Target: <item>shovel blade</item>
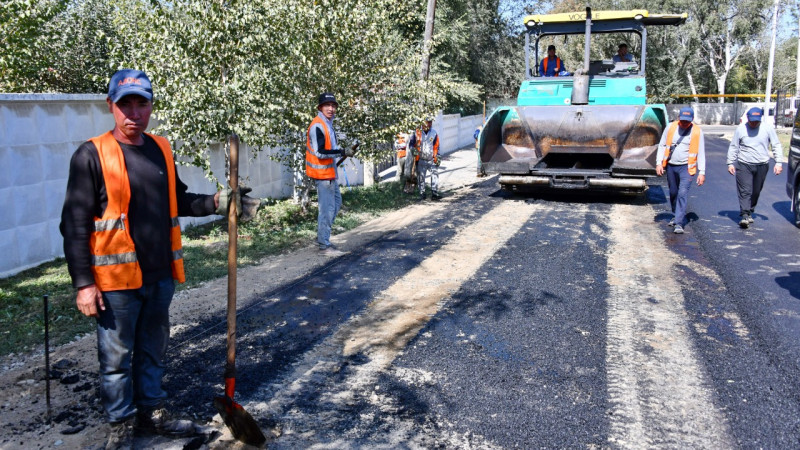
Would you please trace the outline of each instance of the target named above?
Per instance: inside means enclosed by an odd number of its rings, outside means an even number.
[[[231,398],[227,396],[214,397],[213,405],[220,415],[228,428],[236,439],[249,445],[260,447],[264,445],[267,439],[261,430],[258,424],[248,412]]]

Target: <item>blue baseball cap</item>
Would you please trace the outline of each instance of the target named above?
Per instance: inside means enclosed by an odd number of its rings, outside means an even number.
[[[692,108],[687,106],[680,109],[678,117],[678,120],[691,122],[693,121],[694,113]]]
[[[748,121],[758,122],[762,121],[763,112],[763,108],[754,107],[747,111],[747,117]]]
[[[108,96],[113,103],[117,103],[123,97],[129,95],[138,95],[152,101],[153,95],[151,81],[145,73],[139,70],[129,69],[121,69],[113,74],[109,83]]]

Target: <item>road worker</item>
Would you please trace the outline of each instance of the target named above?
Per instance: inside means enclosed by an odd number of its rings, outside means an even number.
[[[412,169],[414,164],[409,164],[409,160],[413,158],[407,158],[407,151],[409,136],[407,133],[398,133],[395,140],[394,147],[397,152],[397,181],[403,184],[403,192],[409,194],[413,192],[413,184],[416,180],[416,175]]]
[[[684,234],[686,208],[689,188],[693,177],[697,174],[696,184],[702,186],[705,180],[705,163],[704,136],[699,126],[693,123],[694,112],[692,108],[687,106],[680,109],[678,120],[669,124],[664,131],[657,149],[656,170],[658,176],[667,175],[671,207],[674,217],[669,223],[675,234]]]
[[[556,55],[556,49],[555,45],[549,45],[547,51],[548,56],[540,61],[539,70],[539,76],[548,77],[558,76],[564,69],[563,61],[558,57]]]
[[[332,93],[324,92],[318,96],[317,114],[312,121],[307,131],[306,166],[306,175],[315,182],[318,195],[318,219],[317,242],[320,251],[327,256],[339,256],[344,254],[331,244],[330,239],[332,226],[335,218],[341,208],[342,202],[341,194],[337,179],[337,171],[335,157],[340,156],[352,157],[355,151],[351,148],[343,149],[338,147],[337,137],[333,127],[333,120],[338,108],[338,103]]]
[[[740,216],[739,227],[748,228],[754,221],[752,217],[768,172],[770,158],[774,158],[775,162],[773,171],[775,175],[781,175],[783,153],[782,146],[772,125],[768,123],[762,125],[763,108],[753,107],[747,113],[747,121],[737,126],[729,147],[727,157],[728,172],[735,176],[740,210]]]
[[[192,421],[172,419],[164,407],[167,394],[161,386],[170,329],[169,308],[177,282],[185,282],[179,216],[204,216],[216,213],[227,214],[227,200],[230,196],[191,194],[178,175],[169,142],[165,138],[146,133],[153,107],[153,89],[148,75],[138,70],[122,69],[111,76],[106,102],[115,122],[113,130],[82,143],[72,157],[60,228],[64,241],[64,251],[73,285],[77,290],[76,305],[84,315],[96,318],[101,400],[110,428],[106,449],[132,449],[134,429],[177,437],[195,434],[197,429]]]
[[[426,189],[426,179],[428,174],[430,174],[431,194],[431,199],[436,200],[440,199],[438,182],[438,168],[440,164],[439,151],[439,138],[437,133],[432,127],[433,118],[426,118],[421,127],[417,129],[412,136],[408,146],[413,151],[417,165],[417,179],[420,195],[419,199],[424,201]]]

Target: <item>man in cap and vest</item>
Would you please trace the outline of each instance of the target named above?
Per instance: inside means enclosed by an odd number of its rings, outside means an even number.
[[[396,150],[397,162],[397,181],[403,184],[403,192],[409,194],[413,192],[413,182],[416,181],[416,175],[412,173],[413,164],[409,164],[407,152],[409,136],[407,133],[397,133],[393,148]]]
[[[693,123],[694,110],[690,107],[682,107],[679,113],[678,120],[669,124],[662,135],[657,151],[656,170],[658,176],[662,176],[666,171],[669,190],[671,207],[674,217],[669,223],[675,233],[680,234],[684,233],[687,200],[692,178],[697,175],[696,185],[703,186],[705,179],[705,161],[704,138],[702,131],[699,126]]]
[[[556,56],[556,49],[555,45],[549,45],[547,51],[548,56],[540,61],[539,70],[539,76],[548,77],[559,76],[559,73],[564,70],[563,62],[560,58]]]
[[[178,175],[169,142],[165,138],[145,133],[153,108],[153,92],[150,80],[144,72],[124,68],[111,77],[106,101],[115,123],[113,130],[84,142],[72,156],[60,228],[64,241],[64,251],[73,284],[77,291],[77,307],[85,316],[96,317],[101,400],[111,427],[106,449],[132,448],[134,429],[177,437],[196,434],[195,423],[170,418],[164,406],[167,395],[162,386],[169,332],[169,309],[176,283],[185,282],[179,216],[207,216],[216,212],[226,214],[227,200],[220,201],[220,194],[206,195],[189,193]]]
[[[334,248],[330,241],[331,230],[335,218],[341,208],[342,202],[341,194],[337,180],[337,171],[335,157],[340,156],[350,157],[355,154],[355,149],[342,149],[338,147],[336,134],[333,127],[333,120],[339,105],[333,94],[325,92],[319,95],[316,117],[312,121],[307,131],[306,166],[306,175],[315,182],[318,195],[318,220],[317,243],[321,252],[327,256],[339,256],[344,253]]]
[[[433,118],[426,118],[421,128],[417,129],[410,139],[408,147],[414,153],[417,164],[418,183],[420,195],[420,200],[425,200],[426,184],[426,178],[430,172],[431,196],[432,201],[440,199],[438,181],[438,168],[440,164],[439,151],[439,138],[437,133],[432,127]]]
[[[727,155],[728,172],[735,176],[740,210],[740,216],[739,227],[748,228],[754,221],[752,216],[769,169],[769,161],[771,157],[775,160],[773,172],[776,176],[782,173],[782,164],[783,152],[774,127],[769,124],[762,124],[763,109],[754,107],[747,112],[747,122],[741,124],[737,127],[731,140]]]

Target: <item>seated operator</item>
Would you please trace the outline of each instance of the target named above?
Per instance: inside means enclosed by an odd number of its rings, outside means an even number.
[[[547,50],[548,56],[542,59],[539,66],[539,75],[546,77],[558,76],[564,69],[562,60],[555,54],[556,50],[554,45],[549,45]]]
[[[626,43],[620,43],[618,47],[618,53],[612,57],[613,62],[617,63],[618,62],[633,62],[633,58],[631,54],[628,53],[628,47]]]

